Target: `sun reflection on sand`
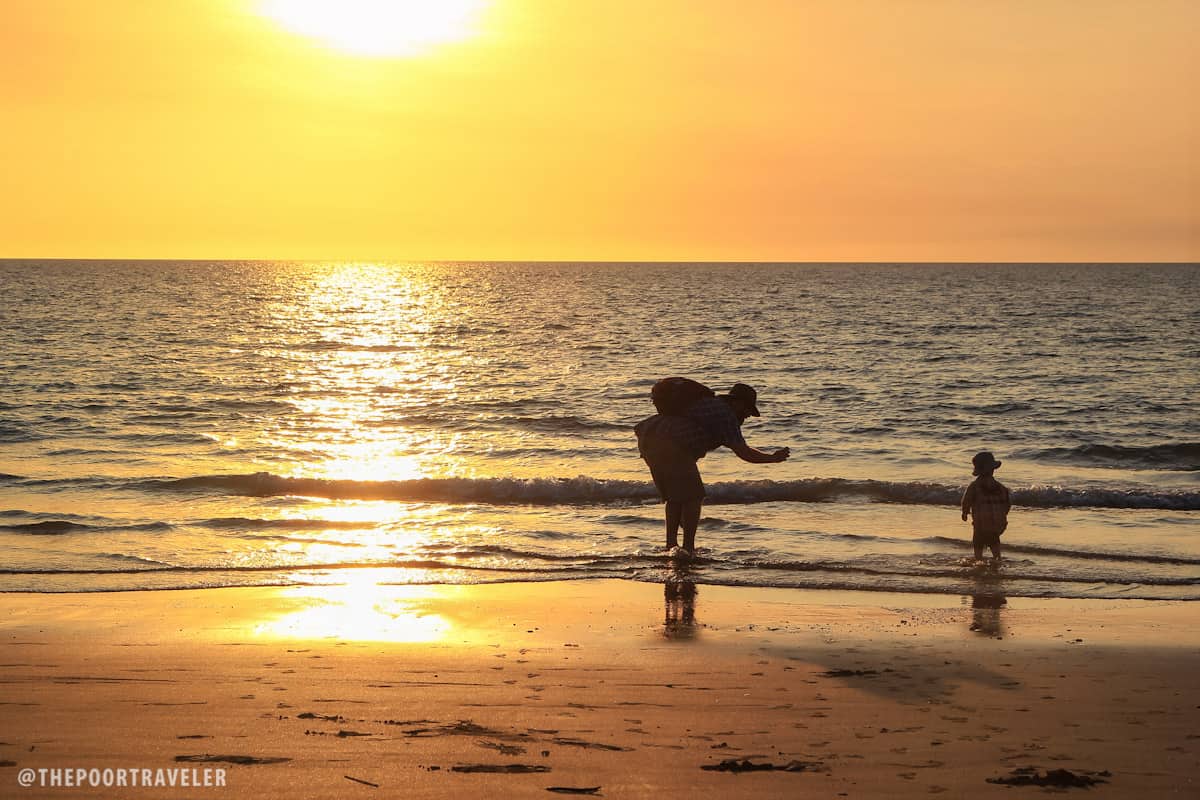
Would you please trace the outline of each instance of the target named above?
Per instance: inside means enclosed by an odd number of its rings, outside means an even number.
[[[430,606],[445,594],[445,587],[379,585],[377,571],[373,570],[351,576],[346,584],[339,585],[293,587],[284,591],[283,597],[299,602],[301,608],[261,622],[253,627],[254,636],[291,639],[327,639],[403,643],[428,643],[445,639],[456,628],[447,618],[430,610]]]

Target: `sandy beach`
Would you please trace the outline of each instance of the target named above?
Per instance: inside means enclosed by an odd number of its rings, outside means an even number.
[[[1190,604],[1009,599],[1005,604],[957,597],[757,589],[604,581],[479,586],[379,587],[365,579],[355,586],[48,595],[12,594],[2,596],[0,779],[5,797],[420,797],[585,795],[636,798],[686,790],[690,796],[923,797],[1014,796],[1010,784],[1032,779],[1085,784],[1104,797],[1195,796],[1200,768],[1200,649]],[[104,770],[176,770],[194,786],[105,788]],[[56,770],[95,770],[102,785],[50,785]],[[34,786],[19,787],[22,770],[36,771]]]

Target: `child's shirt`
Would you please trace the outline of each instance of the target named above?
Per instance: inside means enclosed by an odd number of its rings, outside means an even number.
[[[961,505],[963,514],[970,513],[974,530],[980,533],[995,535],[1003,533],[1007,526],[1007,515],[1011,507],[1009,490],[992,477],[981,477],[973,481],[964,492]]]

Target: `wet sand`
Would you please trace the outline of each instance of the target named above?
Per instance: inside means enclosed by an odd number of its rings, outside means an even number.
[[[1195,797],[1200,790],[1200,644],[1194,605],[1166,602],[1060,601],[732,588],[602,581],[462,587],[375,587],[367,575],[353,586],[318,589],[251,588],[164,592],[0,596],[0,795],[18,797],[113,797],[113,788],[18,787],[19,770],[30,768],[221,768],[225,787],[122,789],[121,797],[450,797],[646,796],[732,797],[1015,797],[1045,790],[1011,787],[1032,781],[1093,786],[1063,791],[1107,797]]]

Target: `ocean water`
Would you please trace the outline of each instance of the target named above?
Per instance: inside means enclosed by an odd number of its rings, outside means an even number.
[[[483,582],[591,578],[1043,597],[1200,599],[1200,269],[1194,265],[426,264],[3,261],[0,272],[0,591],[68,592],[250,585]],[[689,375],[722,390],[738,380],[758,387],[763,415],[743,429],[752,446],[792,448],[791,461],[752,466],[721,450],[700,463],[710,490],[693,563],[682,567],[663,558],[661,509],[637,451],[631,427],[650,413],[649,387],[667,375]],[[1014,499],[1003,567],[983,571],[971,563],[970,530],[956,508],[974,452],[994,450]]]

